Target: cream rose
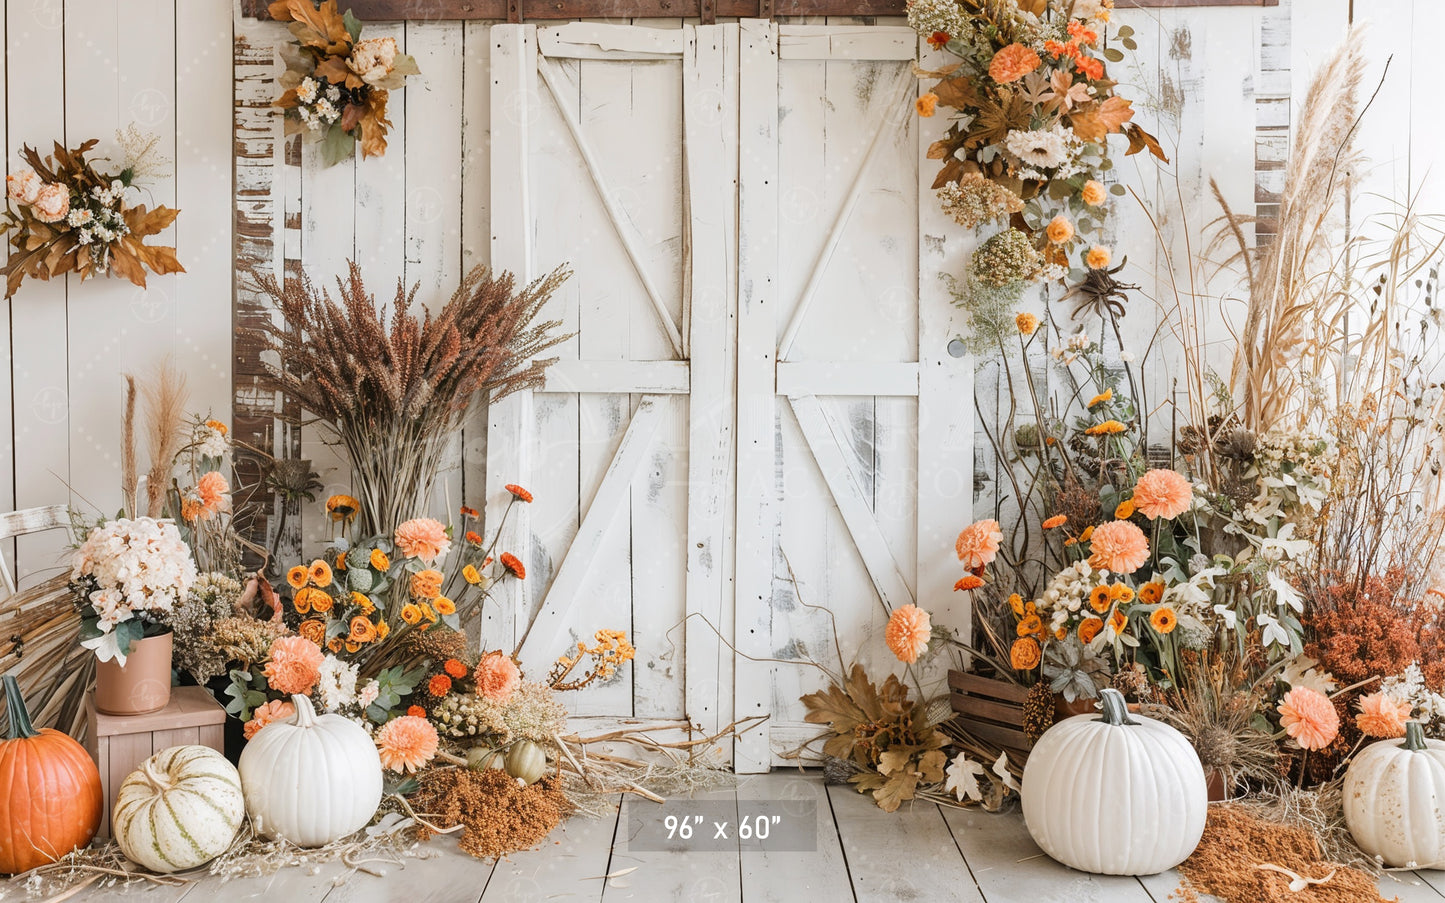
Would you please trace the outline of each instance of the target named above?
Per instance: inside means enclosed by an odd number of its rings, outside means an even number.
[[[9,197],[22,204],[29,205],[34,203],[40,190],[44,183],[40,176],[31,168],[25,167],[7,176],[7,185]]]
[[[367,83],[373,85],[385,79],[392,71],[398,51],[395,39],[390,37],[361,40],[354,47],[347,66]]]
[[[57,222],[66,217],[69,211],[69,191],[62,185],[55,183],[47,183],[40,188],[32,205],[35,216],[42,222],[49,223]]]

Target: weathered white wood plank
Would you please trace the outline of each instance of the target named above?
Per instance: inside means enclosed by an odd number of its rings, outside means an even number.
[[[779,55],[781,59],[812,59],[913,60],[918,33],[911,28],[878,26],[867,28],[844,26],[782,24],[779,33]]]
[[[737,796],[739,800],[812,801],[816,808],[817,847],[811,852],[751,852],[742,857],[742,899],[748,903],[791,903],[800,899],[835,901],[850,900],[853,896],[848,866],[844,857],[827,790],[816,773],[779,770],[769,774],[748,776],[739,782]]]
[[[943,888],[952,900],[981,903],[985,900],[958,849],[936,804],[920,802],[906,803],[895,813],[882,812],[869,794],[859,794],[851,785],[827,787],[857,902],[934,899]]]
[[[648,396],[641,402],[592,498],[575,539],[558,569],[557,574],[540,608],[535,622],[521,649],[523,668],[533,673],[543,673],[556,655],[556,643],[569,615],[588,588],[587,579],[603,537],[628,498],[630,485],[644,461],[663,420],[662,406],[665,399]]]
[[[686,623],[684,647],[686,715],[706,732],[716,731],[732,720],[732,662],[721,641],[732,633],[731,522],[729,504],[735,493],[734,438],[736,411],[736,287],[731,266],[736,260],[737,73],[738,25],[698,26],[689,37],[684,62],[684,109],[690,274],[688,338],[694,381],[689,399],[689,442]]]
[[[407,90],[388,92],[387,117],[393,125],[387,136],[387,150],[381,157],[361,158],[360,146],[355,152],[354,177],[352,255],[362,267],[369,287],[379,304],[391,306],[399,283],[410,285],[416,278],[407,272],[407,231],[414,227],[408,207],[409,175],[415,166],[414,159],[433,153],[442,140],[420,142],[412,149],[408,140],[410,113],[416,96],[424,93],[419,78],[413,77]],[[365,22],[362,38],[392,38],[402,52],[413,52],[408,42],[409,28],[401,22]],[[431,283],[418,293],[418,303],[429,306],[438,303]],[[331,276],[331,272],[314,271],[313,248],[307,245],[306,265],[313,278]],[[321,205],[342,203],[341,195],[319,194]],[[316,171],[306,169],[307,188],[323,188],[315,182]],[[430,129],[440,129],[441,123],[426,123]],[[324,248],[320,253],[332,253]]]
[[[466,273],[476,266],[490,264],[490,141],[491,61],[490,23],[467,22],[462,25],[461,172],[460,209],[461,239],[461,272]],[[486,492],[486,407],[483,399],[462,429],[461,499],[476,508]]]
[[[539,28],[538,42],[541,52],[548,57],[563,58],[622,60],[638,60],[676,58],[683,56],[685,35],[682,29],[662,29],[588,22],[574,22],[567,25]]]
[[[551,393],[653,394],[689,394],[691,365],[688,361],[588,360],[561,359],[547,369],[545,386],[539,391]]]
[[[477,903],[494,871],[494,861],[477,859],[459,850],[454,836],[435,837],[418,849],[428,858],[407,858],[401,866],[386,864],[387,875],[378,881],[363,875],[354,876],[347,883],[328,892],[324,898],[331,903],[392,903],[400,898],[412,903]]]
[[[607,815],[596,819],[581,815],[569,817],[534,851],[523,851],[497,862],[481,898],[484,903],[542,903],[546,901],[596,901],[601,899],[604,882],[598,878],[606,874],[618,825],[620,800]]]
[[[633,809],[640,809],[645,813],[658,809],[657,804],[629,794],[624,801],[608,875],[636,866],[636,871],[608,880],[602,899],[606,903],[629,900],[648,901],[681,900],[740,900],[741,865],[739,852],[723,851],[702,853],[633,851],[626,845],[629,814]],[[735,791],[729,790],[694,795],[695,800],[731,801],[736,799]]]
[[[735,643],[740,652],[756,659],[771,657],[772,562],[774,557],[775,419],[775,335],[779,297],[777,229],[778,219],[778,102],[776,26],[764,20],[741,21],[739,89],[739,160],[740,172],[738,312],[736,578]],[[772,713],[772,664],[738,658],[735,668],[735,718]],[[771,759],[766,724],[738,739],[734,745],[734,767],[740,774],[767,770]]]
[[[16,484],[13,381],[14,359],[11,347],[11,299],[0,299],[0,437],[7,441],[0,442],[0,509],[11,510],[15,509],[14,492]],[[8,98],[7,81],[4,75],[0,75],[0,140],[6,141],[5,167],[7,177],[14,158],[14,149],[8,142],[8,124],[5,112]],[[15,542],[8,538],[0,541],[0,563],[4,563],[6,575],[15,575]],[[7,18],[0,9],[0,47],[8,48],[6,37]],[[8,241],[0,241],[0,261],[8,261],[9,245]]]
[[[814,395],[877,396],[917,396],[919,391],[919,365],[913,362],[835,361],[811,361],[780,361],[777,366],[777,394],[791,396]]]

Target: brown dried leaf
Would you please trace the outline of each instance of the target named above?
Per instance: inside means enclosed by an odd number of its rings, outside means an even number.
[[[1158,141],[1155,137],[1136,124],[1131,123],[1124,128],[1124,132],[1129,140],[1129,147],[1125,155],[1132,155],[1146,149],[1157,158],[1166,164],[1170,162]]]
[[[933,86],[932,91],[937,97],[940,104],[957,109],[971,108],[977,106],[979,102],[977,93],[971,79],[963,76],[958,76],[942,80]]]
[[[955,157],[950,157],[939,170],[931,186],[932,189],[938,189],[949,183],[956,182],[962,177],[967,170],[966,165],[963,161]]]

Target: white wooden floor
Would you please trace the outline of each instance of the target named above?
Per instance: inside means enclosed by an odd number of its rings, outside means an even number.
[[[810,853],[645,853],[628,851],[626,806],[651,806],[634,796],[625,801],[619,818],[570,820],[538,850],[520,853],[493,866],[460,853],[449,838],[431,842],[441,855],[392,870],[382,879],[358,873],[338,887],[332,881],[343,869],[333,864],[310,876],[295,868],[267,878],[223,883],[211,878],[183,887],[83,893],[71,900],[132,898],[150,903],[216,903],[264,898],[282,903],[533,903],[537,901],[732,901],[794,903],[801,901],[958,901],[962,903],[1168,903],[1180,880],[1172,873],[1142,879],[1093,877],[1056,864],[1038,851],[1017,814],[998,815],[919,804],[888,815],[848,787],[825,787],[819,777],[790,771],[742,778],[735,799],[814,799],[818,801],[818,849]],[[1382,878],[1383,895],[1407,903],[1445,902],[1445,871]],[[0,900],[19,899],[23,896],[15,886],[0,887]],[[734,799],[733,790],[712,797]]]

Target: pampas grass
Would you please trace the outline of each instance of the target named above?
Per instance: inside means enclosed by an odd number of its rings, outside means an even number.
[[[146,481],[147,517],[158,518],[164,516],[173,463],[183,441],[182,425],[185,419],[188,396],[185,377],[169,357],[155,372],[152,378],[143,384],[141,391],[144,404],[144,426],[150,463]]]
[[[122,427],[122,499],[127,513],[135,513],[137,501],[136,495],[138,478],[137,471],[135,439],[135,412],[137,392],[135,377],[131,374],[125,374],[126,389]]]

